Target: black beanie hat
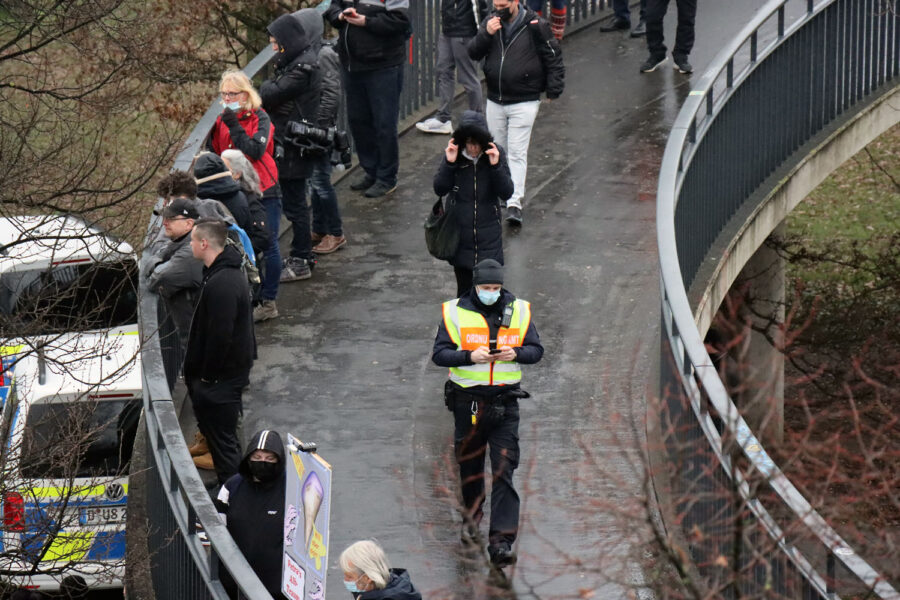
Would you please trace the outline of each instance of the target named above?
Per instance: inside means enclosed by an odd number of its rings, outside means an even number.
[[[475,265],[473,273],[473,285],[488,284],[503,284],[503,267],[498,261],[491,259],[484,259]]]

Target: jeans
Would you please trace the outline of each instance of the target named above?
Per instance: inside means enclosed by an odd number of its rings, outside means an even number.
[[[510,173],[514,186],[514,192],[512,196],[507,202],[507,207],[517,207],[521,209],[525,194],[525,186],[527,167],[527,158],[532,128],[540,107],[540,100],[528,101],[504,105],[498,104],[488,100],[485,113],[487,124],[496,144],[504,147],[507,152]]]
[[[697,0],[676,0],[678,24],[677,25],[675,46],[671,54],[676,57],[687,58],[694,45],[695,31],[694,26],[697,4]],[[647,44],[650,55],[655,58],[660,59],[665,57],[667,49],[664,43],[663,22],[670,0],[647,0],[646,18],[647,34]]]
[[[260,293],[260,299],[264,301],[272,301],[276,299],[278,290],[281,270],[281,259],[278,241],[278,233],[282,210],[280,197],[275,196],[269,197],[264,196],[261,201],[266,211],[266,221],[270,237],[268,246],[264,252],[264,261],[262,273],[262,283]]]
[[[360,164],[368,176],[379,182],[392,186],[396,184],[399,165],[399,153],[398,130],[400,93],[403,85],[403,65],[370,71],[343,71],[345,97],[347,101],[348,120]]]
[[[198,428],[207,441],[219,483],[223,483],[233,475],[237,473],[242,456],[242,451],[237,431],[239,418],[242,413],[242,389],[249,383],[248,375],[244,375],[209,383],[194,377],[186,382]]]
[[[310,199],[313,213],[312,224],[312,231],[323,235],[327,234],[339,237],[343,235],[341,215],[339,210],[336,192],[331,181],[332,166],[329,154],[315,161],[313,172],[309,181],[310,187]]]
[[[312,255],[310,229],[309,208],[307,204],[306,193],[307,179],[288,179],[280,181],[283,196],[282,200],[284,216],[292,223],[292,236],[290,256],[296,258],[311,259]]]
[[[631,11],[629,5],[629,0],[613,0],[612,4],[616,20],[626,21],[630,24],[631,20]],[[646,8],[647,0],[640,0],[640,21],[646,21]]]
[[[435,118],[443,122],[451,121],[451,109],[454,96],[456,77],[466,91],[469,109],[478,112],[484,113],[482,87],[476,69],[476,63],[469,58],[467,48],[468,43],[472,38],[454,37],[447,37],[440,33],[438,41],[438,55],[436,67],[440,102],[440,106]]]
[[[485,497],[484,466],[486,447],[490,445],[491,471],[492,475],[489,544],[496,545],[505,542],[511,545],[516,539],[519,519],[520,499],[513,485],[513,473],[519,463],[519,446],[518,442],[519,408],[516,400],[502,402],[495,399],[489,399],[478,412],[478,421],[474,426],[471,421],[473,397],[463,393],[454,400],[455,433],[454,438],[455,455],[459,466],[463,500],[469,517],[476,526],[482,520]],[[490,406],[498,406],[503,410],[503,415],[491,415]]]

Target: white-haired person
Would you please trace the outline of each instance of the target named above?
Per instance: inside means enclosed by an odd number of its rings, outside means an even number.
[[[370,540],[362,540],[354,543],[341,553],[339,561],[343,573],[344,585],[356,600],[421,600],[421,594],[415,589],[406,570],[397,568],[392,569],[384,552],[379,544]]]
[[[220,89],[223,111],[214,124],[207,142],[208,149],[220,155],[230,149],[238,150],[246,156],[259,180],[261,199],[266,215],[265,220],[271,239],[277,239],[279,225],[281,218],[281,190],[278,183],[278,171],[274,157],[275,143],[274,139],[275,129],[270,117],[262,107],[261,97],[246,74],[238,70],[228,70],[221,76]],[[265,270],[269,276],[264,275],[260,295],[261,303],[254,311],[254,320],[259,321],[277,317],[278,313],[275,304],[281,272],[281,265],[274,266],[271,256],[277,253],[277,241],[271,251],[272,241],[265,253]]]
[[[279,315],[276,303],[281,271],[281,257],[278,242],[278,223],[280,219],[280,200],[274,197],[273,202],[263,204],[266,211],[265,220],[269,236],[263,251],[262,272],[262,280],[259,295],[260,302],[254,309],[254,321],[258,322],[278,317]],[[238,149],[226,149],[221,155],[232,174],[233,178],[237,181],[248,200],[248,206],[252,206],[252,198],[262,200],[261,182],[249,159]],[[269,224],[275,223],[274,227]]]

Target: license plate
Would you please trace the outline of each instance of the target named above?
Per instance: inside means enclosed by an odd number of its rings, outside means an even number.
[[[86,525],[124,524],[126,521],[126,507],[122,506],[115,506],[113,507],[99,507],[85,508],[81,510],[80,519],[80,525]]]

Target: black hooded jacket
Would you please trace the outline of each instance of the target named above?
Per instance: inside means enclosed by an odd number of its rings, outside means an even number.
[[[273,598],[279,599],[284,597],[281,593],[282,561],[284,525],[284,509],[286,485],[284,444],[278,433],[272,430],[263,430],[254,435],[239,466],[239,472],[226,481],[218,494],[217,505],[236,544]],[[256,481],[251,474],[249,467],[249,457],[257,448],[273,452],[278,456],[279,474],[274,480],[265,482]],[[223,582],[227,589],[233,588],[234,584],[227,575],[227,571],[222,570]]]
[[[356,600],[421,600],[421,595],[412,583],[408,573],[405,569],[395,568],[390,570],[391,577],[384,589],[375,589],[356,595]]]
[[[541,93],[546,92],[547,98],[554,99],[562,94],[564,87],[565,68],[559,43],[552,34],[549,24],[535,13],[520,4],[520,11],[525,11],[524,15],[503,27],[513,27],[508,31],[497,31],[493,36],[486,32],[487,18],[483,21],[476,35],[468,44],[468,52],[471,59],[477,61],[484,59],[483,67],[489,100],[499,104],[510,104],[540,99]]]
[[[222,202],[233,216],[237,225],[246,231],[250,225],[250,214],[247,199],[241,190],[239,185],[232,177],[221,157],[214,153],[207,152],[199,155],[194,165],[194,175],[198,182],[197,197],[204,199],[213,199]]]
[[[248,375],[256,355],[256,344],[253,326],[250,292],[246,276],[241,270],[241,254],[233,247],[227,245],[209,267],[204,268],[204,276],[191,322],[190,331],[184,363],[184,375],[186,379],[199,378],[210,382]]]
[[[318,54],[322,41],[324,26],[321,15],[313,9],[303,9],[292,14],[281,15],[267,27],[268,33],[275,38],[282,50],[276,57],[274,78],[264,81],[259,90],[264,109],[270,116],[275,128],[276,143],[283,148],[283,154],[277,163],[280,180],[308,178],[312,173],[313,163],[302,156],[298,150],[285,142],[288,121],[316,123],[320,104],[322,75],[318,66]]]
[[[476,262],[488,258],[503,262],[501,202],[512,196],[514,189],[504,148],[500,148],[500,159],[497,165],[491,165],[489,157],[483,151],[475,162],[463,155],[466,140],[473,138],[478,140],[484,151],[492,139],[483,114],[473,111],[465,111],[453,136],[460,149],[455,163],[449,163],[444,154],[434,177],[434,192],[440,196],[447,194],[456,186],[456,219],[460,234],[459,244],[455,256],[448,262],[456,267],[473,269]]]

